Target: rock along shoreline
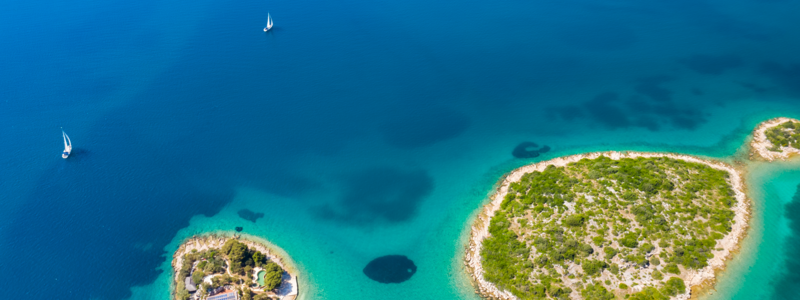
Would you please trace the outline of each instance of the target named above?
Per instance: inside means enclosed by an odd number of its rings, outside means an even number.
[[[737,202],[733,209],[735,216],[731,231],[720,240],[715,248],[720,249],[712,251],[714,258],[708,261],[708,266],[698,270],[689,270],[680,276],[686,282],[687,292],[674,297],[674,299],[689,299],[693,289],[713,284],[715,280],[715,273],[724,269],[726,260],[738,249],[739,242],[745,235],[748,227],[750,199],[746,196],[746,188],[744,182],[744,173],[730,165],[723,162],[681,154],[645,152],[632,152],[609,151],[588,153],[556,158],[524,166],[514,170],[506,175],[490,197],[491,201],[482,207],[480,212],[471,227],[469,242],[466,247],[464,260],[466,268],[476,287],[476,292],[485,298],[494,299],[518,299],[508,291],[501,290],[483,278],[484,271],[482,265],[480,254],[483,240],[489,236],[488,230],[491,219],[499,208],[508,191],[510,184],[519,181],[524,174],[536,171],[542,171],[550,165],[561,167],[584,158],[593,159],[603,156],[616,160],[623,158],[635,158],[640,157],[647,158],[664,157],[708,165],[714,169],[723,170],[730,174],[730,183],[734,191]],[[644,288],[640,284],[634,290]]]

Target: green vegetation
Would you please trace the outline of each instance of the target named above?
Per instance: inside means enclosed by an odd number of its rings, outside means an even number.
[[[175,299],[184,300],[189,298],[183,279],[190,276],[192,281],[198,288],[198,293],[205,294],[207,290],[227,285],[236,285],[241,286],[240,293],[243,299],[247,298],[252,300],[269,299],[265,294],[253,294],[249,287],[258,286],[253,280],[255,274],[254,269],[258,267],[264,268],[266,272],[265,281],[265,290],[273,290],[281,284],[281,278],[284,270],[274,262],[268,260],[266,255],[258,251],[248,248],[246,244],[242,243],[235,239],[228,239],[220,249],[212,249],[199,252],[194,250],[184,255],[183,260],[178,276],[180,280],[176,281]],[[202,282],[206,275],[213,275],[210,285]]]
[[[190,295],[188,291],[187,291],[185,287],[185,283],[183,281],[179,281],[177,284],[176,289],[176,299],[179,300],[185,300],[189,299]]]
[[[192,279],[193,283],[197,285],[201,283],[203,278],[205,275],[202,271],[198,270],[192,274]]]
[[[766,130],[765,133],[767,140],[774,146],[768,149],[777,152],[781,152],[780,147],[791,147],[796,149],[800,149],[800,123],[788,121],[776,126],[772,127]]]
[[[719,239],[730,232],[734,215],[732,208],[736,200],[726,172],[700,164],[663,157],[613,160],[605,156],[595,159],[583,159],[563,167],[548,166],[544,171],[524,174],[520,181],[510,184],[509,191],[489,225],[490,236],[484,240],[481,253],[484,278],[521,299],[567,298],[574,289],[585,299],[614,299],[614,293],[625,294],[628,287],[621,279],[622,273],[629,273],[638,279],[649,273],[655,282],[637,293],[629,295],[630,299],[664,299],[685,291],[684,282],[675,276],[664,282],[667,273],[680,275],[680,265],[687,269],[698,269],[706,266]]]
[[[686,288],[683,280],[677,277],[671,277],[665,284],[663,288],[663,292],[668,295],[673,296],[674,296],[680,293],[684,293]]]
[[[266,272],[264,279],[264,290],[272,290],[279,286],[281,282],[282,277],[284,270],[274,262],[271,261],[266,264],[264,268]]]
[[[591,284],[581,291],[581,296],[586,300],[610,300],[614,299],[614,295],[605,288],[600,284]]]

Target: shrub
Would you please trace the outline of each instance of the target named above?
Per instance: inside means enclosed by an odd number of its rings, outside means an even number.
[[[669,300],[669,297],[665,296],[654,287],[646,287],[641,291],[632,295],[627,299],[634,300]]]
[[[630,288],[626,285],[628,284],[622,283],[620,283],[619,286],[619,288],[624,290]]]
[[[633,232],[629,232],[631,233],[626,234],[623,238],[619,240],[620,244],[621,244],[626,247],[631,248],[636,248],[638,245],[638,234]]]
[[[593,276],[609,266],[608,265],[605,261],[593,260],[585,260],[582,264],[581,266],[584,271],[587,275]]]
[[[660,265],[660,261],[658,257],[653,256],[650,260],[650,264],[656,266]]]
[[[605,247],[604,250],[606,259],[609,260],[613,259],[613,257],[617,255],[618,252],[617,249],[616,249],[612,247]]]
[[[631,191],[625,191],[627,192],[623,193],[622,198],[629,201],[633,201],[637,200],[638,197],[637,194]]]
[[[581,227],[584,223],[586,219],[586,217],[582,214],[572,214],[574,215],[567,216],[565,219],[565,224],[569,226],[576,227]]]
[[[581,296],[586,300],[610,300],[614,299],[614,295],[606,289],[606,288],[599,284],[588,284],[581,292]]]
[[[677,277],[671,277],[665,284],[661,291],[670,296],[674,296],[678,294],[684,293],[686,288],[683,280]]]
[[[652,273],[652,277],[657,280],[662,280],[664,278],[662,273],[657,270],[656,270]]]
[[[675,263],[669,263],[664,267],[664,271],[668,273],[677,274],[681,274],[681,271]]]
[[[609,271],[613,274],[615,274],[615,275],[619,273],[619,268],[617,264],[616,263],[612,263],[609,267]]]

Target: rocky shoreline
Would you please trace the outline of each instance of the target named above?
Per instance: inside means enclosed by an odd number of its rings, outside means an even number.
[[[503,178],[501,184],[490,197],[491,201],[482,208],[471,228],[470,237],[465,253],[464,259],[466,268],[476,287],[476,292],[489,299],[518,299],[508,291],[501,290],[488,281],[484,280],[480,253],[483,239],[487,238],[489,234],[489,227],[491,219],[499,208],[508,191],[510,184],[520,180],[524,174],[536,171],[542,171],[549,165],[560,167],[584,158],[593,159],[603,156],[616,160],[623,158],[638,158],[666,157],[685,161],[705,164],[713,168],[730,172],[730,183],[734,190],[737,203],[733,208],[735,215],[731,231],[718,242],[713,259],[709,260],[708,266],[698,270],[688,270],[679,276],[686,282],[687,292],[674,298],[687,300],[691,296],[692,288],[713,284],[716,272],[723,269],[726,261],[738,247],[738,242],[745,236],[748,225],[750,200],[746,196],[743,172],[723,162],[709,160],[687,155],[667,153],[625,152],[609,151],[611,152],[599,152],[575,155],[553,159],[521,167],[513,171]],[[639,284],[634,290],[643,288],[647,284]]]

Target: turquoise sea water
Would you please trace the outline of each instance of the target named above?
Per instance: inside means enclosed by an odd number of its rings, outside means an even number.
[[[3,4],[0,58],[0,138],[5,146],[0,161],[0,269],[0,294],[13,299],[154,299],[168,299],[170,255],[185,237],[243,226],[245,233],[264,237],[291,254],[300,271],[302,299],[477,299],[460,264],[470,222],[501,175],[519,166],[563,155],[606,150],[668,151],[723,158],[738,154],[755,124],[775,116],[800,117],[800,61],[795,54],[800,42],[795,20],[800,4],[793,1],[464,1],[332,2],[310,1],[90,1],[67,3],[42,0]],[[794,163],[750,164],[749,189],[753,198],[753,224],[739,254],[722,275],[712,299],[792,299],[799,286],[790,266],[796,265],[799,232],[792,212],[797,210],[800,165]],[[406,255],[418,268],[412,279],[397,285],[372,281],[361,271],[372,259],[387,255]],[[518,159],[510,154],[517,144],[528,141],[553,148],[538,158]],[[59,127],[64,127],[74,143],[73,157],[62,160]],[[273,32],[262,33],[268,10],[276,22]],[[265,215],[253,222],[239,216],[242,209]]]

